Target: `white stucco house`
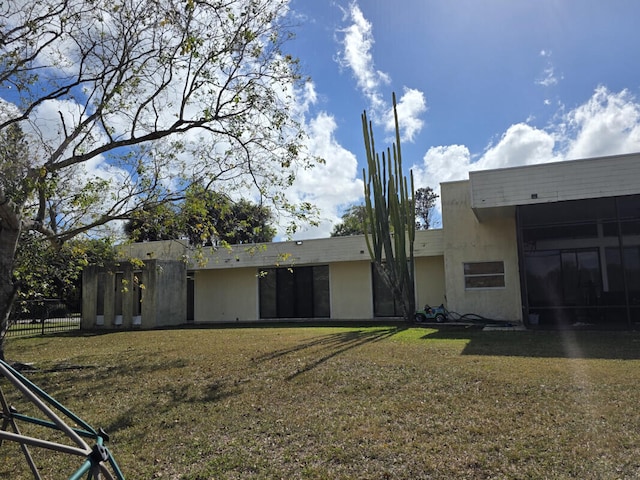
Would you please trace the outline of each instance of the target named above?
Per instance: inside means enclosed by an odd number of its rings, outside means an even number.
[[[492,170],[470,172],[468,180],[441,184],[442,228],[417,232],[415,242],[416,304],[444,305],[452,311],[519,323],[529,327],[590,326],[605,328],[634,328],[640,325],[640,153]],[[125,326],[151,327],[180,324],[313,319],[342,320],[384,319],[398,314],[392,299],[373,269],[363,236],[350,236],[205,250],[199,260],[183,241],[137,243],[122,247],[122,257],[145,260],[145,269],[128,268],[114,274],[87,268],[84,278],[83,326],[87,328]],[[146,287],[141,291],[133,278],[139,278]],[[131,288],[120,288],[123,279]]]

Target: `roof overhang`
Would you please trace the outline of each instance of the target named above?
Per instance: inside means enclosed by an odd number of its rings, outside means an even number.
[[[471,207],[479,221],[514,215],[516,206],[585,199],[640,194],[640,153],[631,154],[533,165],[492,170],[469,172],[471,195]]]

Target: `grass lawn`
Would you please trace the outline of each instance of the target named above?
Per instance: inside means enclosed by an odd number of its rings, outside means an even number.
[[[42,371],[28,373],[29,378],[96,428],[102,427],[112,436],[109,446],[128,479],[502,479],[530,479],[551,478],[604,479],[640,478],[640,335],[636,333],[571,332],[484,332],[473,329],[441,329],[382,327],[269,327],[120,332],[97,335],[55,336],[7,340],[7,358],[33,365]],[[65,458],[33,449],[45,478],[66,478],[80,465],[77,459],[65,465]],[[0,450],[0,478],[30,478],[15,446],[5,441]],[[5,392],[17,407],[22,403],[2,382]],[[36,427],[23,426],[24,433],[33,433]]]

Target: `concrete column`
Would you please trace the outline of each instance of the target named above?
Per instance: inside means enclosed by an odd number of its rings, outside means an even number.
[[[155,318],[155,327],[161,327],[175,325],[180,325],[186,323],[187,287],[187,275],[186,266],[183,262],[177,261],[157,261],[157,266],[153,269],[155,278],[154,289],[156,293],[155,302],[156,307]]]
[[[96,266],[88,266],[83,270],[82,279],[82,307],[81,330],[92,329],[95,327],[97,311],[98,279],[98,274]]]

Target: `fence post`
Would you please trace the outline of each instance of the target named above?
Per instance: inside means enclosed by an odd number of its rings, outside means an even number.
[[[44,336],[45,334],[45,321],[48,316],[49,310],[46,298],[44,301],[43,299],[43,306],[40,321],[41,319],[41,335]]]

